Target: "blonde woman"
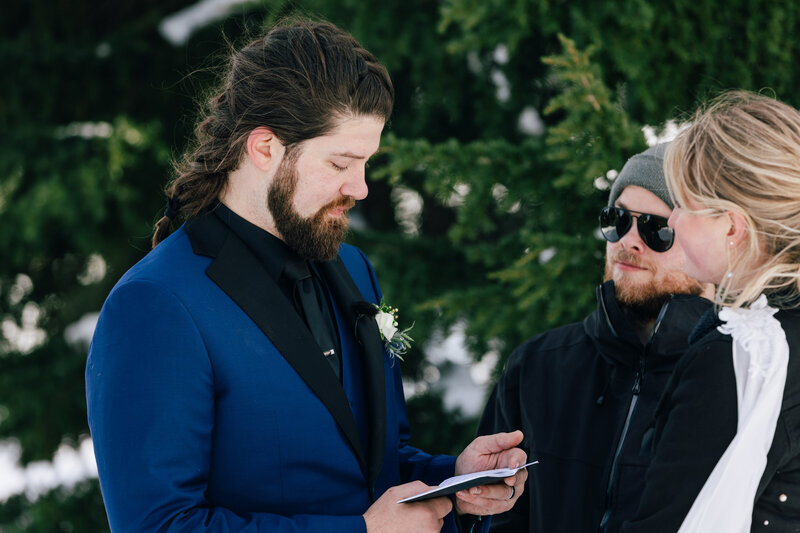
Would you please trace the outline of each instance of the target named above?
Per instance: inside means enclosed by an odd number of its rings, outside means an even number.
[[[623,526],[623,532],[800,532],[800,291],[800,112],[769,97],[738,90],[721,96],[695,115],[690,126],[670,145],[665,158],[666,178],[677,207],[668,221],[687,256],[686,274],[717,285],[717,308],[702,319],[690,338],[690,348],[674,371],[658,409],[650,443],[655,452],[637,518]]]

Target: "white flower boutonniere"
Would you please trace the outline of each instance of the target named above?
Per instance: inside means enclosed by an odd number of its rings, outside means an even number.
[[[398,310],[389,306],[382,301],[380,306],[376,305],[377,311],[375,317],[381,337],[384,343],[386,349],[392,359],[396,358],[403,361],[403,356],[409,349],[413,340],[407,333],[413,328],[413,324],[409,327],[400,331],[398,324]]]

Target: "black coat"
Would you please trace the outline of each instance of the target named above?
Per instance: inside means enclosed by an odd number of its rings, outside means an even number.
[[[526,491],[511,512],[493,518],[493,531],[555,533],[616,531],[623,519],[630,518],[636,510],[650,454],[640,455],[641,442],[654,414],[657,403],[675,364],[688,347],[687,338],[697,320],[712,305],[706,299],[688,296],[673,296],[663,308],[653,335],[644,347],[615,299],[613,282],[598,287],[598,308],[582,322],[555,329],[534,337],[515,350],[491,396],[478,429],[481,434],[521,429],[525,436],[523,446],[531,459],[541,463],[530,467]]]
[[[692,338],[699,337],[676,367],[658,409],[652,445],[654,456],[637,518],[623,527],[624,533],[673,533],[677,531],[706,480],[736,433],[737,423],[737,401],[731,337],[717,331],[713,320],[703,320],[702,330]],[[781,411],[763,475],[756,494],[751,531],[783,533],[800,531],[800,311],[781,311],[776,316],[784,329],[790,349],[790,355]]]

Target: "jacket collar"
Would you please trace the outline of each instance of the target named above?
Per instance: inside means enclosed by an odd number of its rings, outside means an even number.
[[[362,348],[365,368],[365,399],[370,407],[370,429],[369,458],[363,448],[347,396],[329,365],[322,357],[308,357],[321,351],[311,333],[277,285],[254,255],[236,235],[214,215],[209,213],[187,221],[185,228],[195,253],[215,258],[205,272],[257,325],[330,412],[350,444],[369,483],[372,487],[383,463],[386,429],[385,410],[385,384],[382,347],[376,323],[372,320],[356,328],[357,318],[351,311],[355,303],[363,299],[340,258],[323,264],[322,270],[335,299],[341,306],[351,331],[355,331]]]
[[[635,368],[643,352],[643,346],[635,332],[633,326],[627,318],[616,300],[613,281],[609,281],[597,287],[596,291],[597,303],[597,309],[584,320],[584,330],[592,340],[597,350],[606,358]]]
[[[694,326],[706,310],[712,307],[712,302],[700,297],[687,295],[672,295],[662,308],[647,346],[643,345],[637,336],[633,325],[627,317],[616,299],[613,281],[608,281],[597,287],[597,309],[584,320],[584,330],[592,339],[597,349],[605,358],[635,368],[645,351],[648,358],[647,370],[655,370],[664,365],[670,365],[688,349],[688,338]]]
[[[708,333],[723,324],[716,311],[712,308],[705,312],[695,326],[689,337],[689,343],[693,344],[698,341]]]

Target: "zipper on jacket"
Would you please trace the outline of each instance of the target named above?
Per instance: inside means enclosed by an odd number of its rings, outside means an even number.
[[[641,383],[644,365],[644,357],[640,357],[639,363],[634,379],[634,383],[632,388],[632,392],[634,396],[632,400],[632,404],[634,404],[636,399],[641,391]],[[626,432],[623,429],[623,438]],[[628,416],[630,419],[631,413],[630,411]],[[627,426],[629,420],[625,422]]]
[[[604,532],[611,517],[614,482],[621,452],[624,444],[641,390],[641,383],[645,370],[646,357],[652,344],[653,339],[666,313],[669,302],[663,305],[655,322],[654,326],[641,355],[634,377],[634,382],[631,390],[632,394],[631,401],[628,412],[611,466],[607,487],[606,502],[606,508],[599,526],[599,531]]]
[[[638,402],[641,381],[640,370],[643,366],[644,355],[642,356],[634,378],[634,384],[632,390],[632,397],[627,416],[624,424],[620,438],[612,463],[607,487],[606,502],[606,509],[599,525],[601,532],[604,531],[611,516],[611,510],[613,494],[613,486],[620,455],[625,441],[636,405]]]

